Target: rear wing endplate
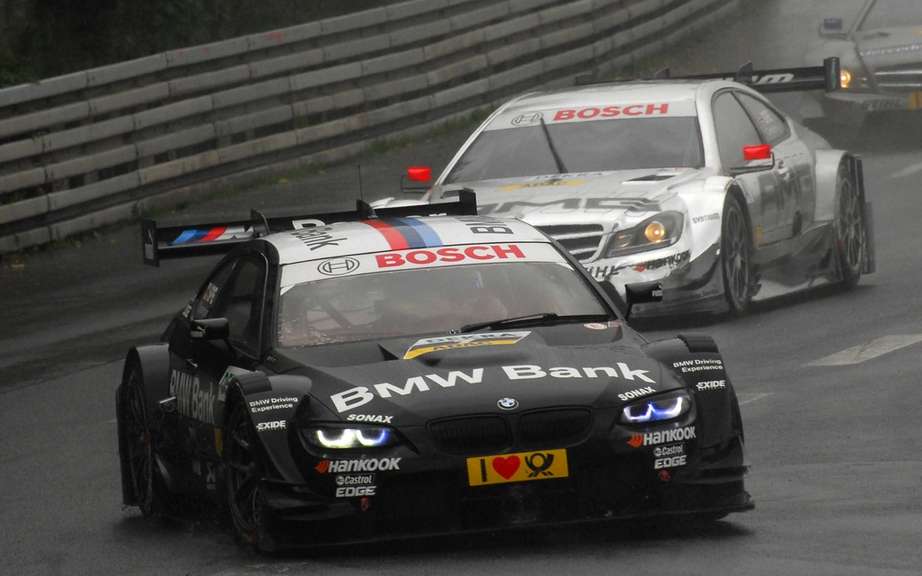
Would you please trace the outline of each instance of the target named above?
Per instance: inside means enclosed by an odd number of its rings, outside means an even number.
[[[154,220],[146,219],[141,222],[143,260],[146,265],[159,266],[160,260],[225,253],[237,246],[267,234],[348,221],[358,221],[379,218],[396,218],[416,216],[455,215],[477,215],[476,197],[473,191],[463,190],[456,202],[414,205],[375,209],[359,199],[356,211],[316,214],[284,214],[268,216],[258,211],[252,211],[248,220],[220,221],[193,224],[160,226]]]
[[[676,77],[670,76],[668,68],[657,73],[656,79],[674,79],[707,80],[718,79],[738,82],[763,93],[773,93],[818,90],[833,92],[841,89],[841,65],[838,57],[830,57],[823,60],[823,66],[792,68],[784,68],[765,70],[755,70],[751,62],[742,66],[734,73],[722,73]]]

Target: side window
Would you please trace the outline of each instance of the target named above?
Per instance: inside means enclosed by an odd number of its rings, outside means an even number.
[[[217,303],[234,267],[234,260],[226,263],[212,275],[199,292],[194,303],[191,317],[195,320],[216,317],[221,317],[212,313],[216,303]]]
[[[739,100],[749,114],[765,141],[769,144],[774,145],[786,139],[789,135],[789,129],[787,123],[782,117],[763,102],[745,93],[735,93]]]
[[[245,258],[240,260],[232,276],[221,293],[209,317],[225,317],[229,320],[230,340],[256,350],[259,342],[259,332],[266,272],[264,262],[256,258]]]
[[[725,169],[744,165],[743,147],[749,145],[755,145],[763,143],[759,135],[746,112],[730,92],[724,92],[716,97],[713,107],[718,144],[721,160]]]

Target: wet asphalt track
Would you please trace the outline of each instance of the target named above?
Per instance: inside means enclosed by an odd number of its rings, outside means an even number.
[[[141,267],[136,229],[113,230],[73,245],[0,262],[0,547],[0,574],[471,574],[706,574],[917,575],[922,573],[922,377],[922,342],[871,358],[922,335],[922,241],[919,234],[922,122],[908,128],[898,119],[855,142],[865,155],[868,187],[876,209],[879,272],[849,294],[826,290],[762,305],[746,318],[735,320],[685,319],[649,327],[653,336],[691,330],[711,333],[720,345],[741,400],[752,472],[747,482],[758,509],[699,529],[610,525],[434,539],[337,549],[270,560],[236,548],[229,534],[207,523],[144,521],[136,510],[121,509],[117,467],[113,396],[121,370],[120,356],[130,343],[155,340],[169,313],[181,307],[210,263],[206,261],[171,262],[158,271]],[[759,65],[798,65],[804,42],[819,19],[855,2],[752,1],[744,16],[714,38],[690,44],[677,53],[675,68],[730,67],[739,59],[752,58]],[[339,167],[295,183],[280,183],[239,197],[212,199],[206,209],[310,203],[324,210],[341,202],[354,181],[354,167]],[[465,134],[455,134],[364,160],[365,182],[383,182],[367,195],[383,195],[401,167],[419,159],[440,167]],[[863,362],[841,366],[811,366],[822,358],[858,346],[848,354]]]

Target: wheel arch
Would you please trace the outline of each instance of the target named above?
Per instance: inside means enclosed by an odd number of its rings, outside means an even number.
[[[222,436],[224,433],[223,423],[227,421],[231,412],[239,403],[244,406],[273,470],[283,481],[299,483],[303,481],[300,469],[292,454],[300,441],[297,436],[298,432],[295,422],[303,419],[300,415],[316,408],[310,398],[311,380],[305,376],[287,375],[268,376],[260,371],[252,372],[230,367],[221,382],[227,386],[222,419]],[[284,428],[268,426],[265,430],[260,430],[260,424],[270,424],[284,421]],[[228,439],[222,438],[221,456],[223,456],[223,445]]]
[[[170,396],[170,355],[167,343],[131,348],[126,356],[122,377],[122,385],[126,381],[129,369],[134,365],[139,366],[142,376],[142,389],[145,399],[145,404],[149,414],[154,414],[158,407],[160,401]]]
[[[750,208],[742,189],[738,183],[734,180],[729,183],[726,190],[726,195],[735,198],[739,203],[743,211],[743,214],[751,236],[753,236],[752,241],[752,246],[756,246],[755,230],[750,212]]]
[[[814,214],[814,220],[818,223],[828,223],[834,221],[837,203],[837,183],[839,167],[845,162],[849,164],[853,175],[856,175],[855,170],[856,157],[842,150],[816,150],[815,177],[815,188],[816,200]],[[859,183],[859,187],[863,190],[863,184]]]
[[[723,356],[712,337],[701,334],[680,334],[675,337],[652,342],[645,347],[645,352],[658,361],[670,372],[683,383],[694,398],[697,409],[697,432],[699,442],[706,447],[725,443],[730,437],[737,435],[743,439],[743,428],[739,413],[739,403],[731,381],[726,372]]]
[[[169,395],[169,382],[170,366],[168,345],[163,344],[131,348],[126,356],[121,381],[116,391],[116,413],[118,426],[119,460],[123,505],[138,505],[138,498],[133,489],[127,459],[127,451],[122,429],[123,389],[130,370],[133,366],[137,366],[141,374],[140,386],[144,398],[147,415],[153,415],[158,408],[158,403]]]

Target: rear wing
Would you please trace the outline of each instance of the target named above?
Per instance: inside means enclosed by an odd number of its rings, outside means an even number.
[[[447,215],[477,215],[476,197],[473,191],[463,190],[456,202],[414,205],[375,209],[363,201],[357,201],[357,210],[319,214],[285,214],[269,216],[254,210],[248,220],[220,221],[192,224],[159,226],[154,220],[146,219],[141,221],[141,230],[144,264],[159,266],[159,260],[226,253],[235,247],[267,234],[348,221],[358,221],[378,218]]]
[[[676,77],[672,77],[667,69],[657,73],[656,79],[679,79],[702,80],[718,79],[738,82],[763,93],[772,93],[817,90],[823,90],[827,92],[833,92],[841,89],[841,68],[839,58],[831,57],[823,60],[823,66],[792,68],[784,68],[765,70],[755,70],[751,62],[742,66],[734,73],[721,73]]]

